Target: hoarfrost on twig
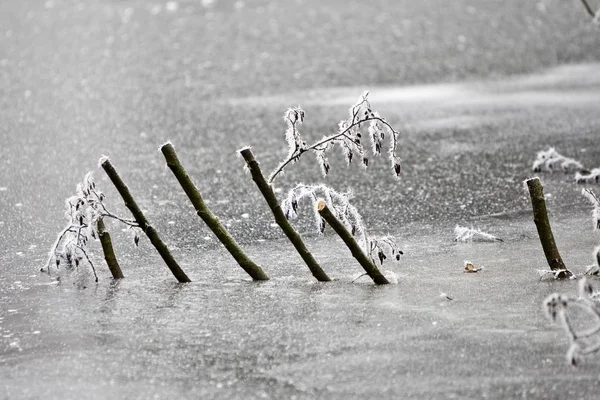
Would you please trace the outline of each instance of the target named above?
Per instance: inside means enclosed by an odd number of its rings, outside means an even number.
[[[600,200],[591,189],[584,188],[581,193],[590,203],[593,207],[592,214],[593,225],[593,229],[596,231],[600,230]]]
[[[382,117],[377,112],[372,110],[367,91],[360,96],[358,100],[349,110],[349,117],[338,124],[338,132],[323,138],[310,145],[304,139],[299,131],[299,126],[303,123],[305,116],[305,111],[299,107],[291,108],[287,110],[284,116],[287,126],[285,137],[288,144],[288,153],[285,158],[268,177],[268,182],[272,183],[277,176],[283,172],[285,167],[291,163],[298,161],[305,152],[313,152],[324,176],[328,174],[330,166],[327,154],[336,144],[340,147],[348,164],[357,158],[365,168],[369,165],[369,159],[363,145],[364,135],[368,135],[373,155],[380,156],[384,140],[389,140],[388,157],[395,175],[399,177],[401,170],[401,160],[396,154],[399,133]]]
[[[533,164],[532,168],[534,172],[548,171],[553,172],[556,170],[558,165],[562,171],[567,172],[580,171],[584,169],[583,165],[578,161],[574,159],[566,157],[557,152],[554,147],[552,147],[547,150],[542,150],[537,153],[537,157]]]
[[[566,354],[567,362],[571,365],[575,366],[579,364],[584,356],[600,351],[600,294],[585,277],[579,283],[579,291],[578,296],[570,296],[562,294],[554,293],[548,296],[543,303],[543,310],[547,318],[554,323],[561,325],[564,329],[570,342],[570,346]],[[585,329],[576,329],[572,322],[573,314],[582,311],[591,316],[592,326]]]
[[[102,192],[98,190],[93,179],[93,175],[90,171],[77,186],[75,195],[70,197],[66,201],[66,207],[65,216],[68,220],[67,224],[58,235],[50,250],[47,261],[42,271],[50,272],[52,266],[58,268],[63,264],[69,269],[77,268],[83,261],[91,267],[97,282],[95,267],[88,254],[88,244],[93,240],[97,240],[99,236],[97,225],[100,218],[111,218],[117,220],[131,228],[136,230],[140,229],[135,221],[119,217],[108,210],[104,204],[105,196]]]
[[[454,241],[461,242],[481,241],[488,242],[503,241],[503,240],[495,236],[477,229],[464,227],[464,226],[457,225],[454,229],[455,237]]]
[[[600,168],[593,168],[589,173],[583,172],[577,172],[575,176],[575,179],[576,183],[596,183],[600,182]]]
[[[289,191],[281,206],[286,218],[290,219],[298,217],[299,204],[301,200],[308,199],[311,203],[318,232],[323,233],[325,224],[317,209],[318,198],[323,198],[328,207],[341,222],[357,241],[362,250],[368,255],[375,264],[383,265],[384,261],[389,258],[398,262],[402,253],[392,236],[376,237],[369,237],[363,219],[355,206],[350,203],[352,193],[340,193],[325,185],[306,185],[301,183]]]

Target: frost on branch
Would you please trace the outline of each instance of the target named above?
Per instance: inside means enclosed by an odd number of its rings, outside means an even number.
[[[88,254],[88,244],[93,240],[97,240],[99,236],[97,224],[99,220],[106,217],[118,220],[133,229],[135,233],[134,241],[136,245],[139,239],[137,222],[118,217],[109,211],[104,204],[105,195],[97,189],[92,173],[88,172],[82,182],[77,185],[75,195],[70,197],[66,200],[66,210],[65,215],[68,221],[66,226],[59,234],[51,248],[47,262],[42,271],[50,272],[51,267],[58,269],[62,265],[66,266],[67,270],[73,270],[83,263],[87,263],[91,268],[97,281],[97,277],[94,265]]]
[[[593,168],[589,173],[583,172],[577,172],[575,176],[575,179],[576,183],[599,183],[600,181],[600,168]]]
[[[569,364],[575,366],[579,364],[584,356],[600,351],[600,293],[596,291],[590,282],[584,277],[579,283],[579,292],[577,297],[554,293],[547,297],[543,303],[543,310],[547,318],[552,322],[560,325],[564,328],[570,343],[566,356]],[[580,316],[577,320],[591,322],[591,326],[589,326],[584,329],[577,329],[572,322],[576,315],[583,312],[589,317],[587,318]]]
[[[591,189],[587,189],[583,188],[582,191],[582,195],[589,201],[593,208],[592,213],[593,231],[600,231],[600,200]],[[585,273],[587,275],[600,275],[600,245],[594,249],[593,254],[594,264],[588,267]]]
[[[363,144],[366,140],[370,142],[371,153],[376,156],[380,155],[386,138],[389,142],[388,151],[388,157],[395,175],[399,176],[401,172],[401,160],[396,154],[399,133],[383,118],[377,112],[372,110],[368,97],[368,92],[365,92],[349,110],[349,117],[338,124],[338,132],[325,137],[309,146],[298,130],[299,125],[304,121],[305,113],[301,108],[291,108],[286,111],[284,118],[288,126],[285,135],[288,146],[288,153],[286,157],[270,175],[267,182],[272,183],[288,164],[298,161],[305,152],[313,152],[324,176],[328,174],[330,166],[327,156],[328,152],[337,146],[341,149],[348,164],[357,159],[366,168],[369,164],[369,155]]]
[[[298,217],[299,204],[302,199],[309,199],[313,211],[317,230],[322,234],[325,228],[325,222],[320,215],[317,208],[318,198],[324,199],[327,206],[344,225],[356,240],[360,247],[371,259],[376,264],[381,265],[389,258],[398,262],[402,253],[392,236],[378,237],[369,237],[363,219],[356,208],[350,203],[351,193],[340,193],[325,185],[316,185],[312,186],[299,184],[289,191],[281,206],[286,218],[291,219]]]
[[[590,203],[593,207],[592,214],[593,226],[595,231],[600,230],[600,201],[593,191],[590,189],[586,189],[582,189],[582,194]]]
[[[533,164],[532,168],[534,172],[539,172],[546,171],[553,172],[559,169],[565,172],[580,171],[584,169],[583,165],[579,162],[571,158],[566,157],[557,152],[554,147],[552,147],[545,151],[540,151],[537,153],[537,157]]]
[[[482,231],[479,229],[469,228],[457,225],[454,229],[455,238],[454,241],[461,242],[467,242],[480,241],[489,242],[502,241],[502,239],[495,237],[495,236]]]

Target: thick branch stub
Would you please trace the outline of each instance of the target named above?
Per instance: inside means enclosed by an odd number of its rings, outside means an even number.
[[[100,164],[123,199],[126,206],[130,211],[139,226],[149,239],[151,243],[156,249],[163,259],[165,263],[178,281],[182,283],[192,282],[191,281],[175,260],[167,246],[161,239],[156,230],[150,225],[145,216],[131,194],[128,187],[122,180],[110,161],[106,156],[100,160]]]
[[[265,272],[247,256],[228,231],[206,205],[199,190],[194,184],[182,165],[172,144],[168,143],[161,147],[161,151],[164,156],[168,166],[180,184],[184,191],[196,210],[197,214],[210,229],[242,268],[255,280],[263,281],[269,279]]]
[[[554,239],[547,213],[547,210],[542,185],[539,178],[536,177],[526,180],[532,204],[534,220],[545,256],[549,266],[552,271],[567,269],[560,255]]]
[[[104,254],[105,260],[112,275],[115,280],[124,278],[124,276],[118,262],[112,245],[112,241],[109,233],[106,229],[102,218],[99,218],[97,222],[97,229],[99,238]]]
[[[294,229],[285,216],[276,197],[271,185],[268,184],[263,175],[259,165],[254,156],[250,148],[245,148],[239,151],[245,161],[250,172],[253,180],[262,194],[275,218],[276,222],[296,249],[299,254],[306,264],[314,277],[319,281],[324,282],[331,280],[325,272],[320,266],[307,248],[298,232]]]
[[[327,206],[325,201],[321,199],[318,203],[317,208],[319,213],[323,218],[334,230],[342,239],[350,250],[353,256],[360,264],[372,280],[377,284],[388,284],[390,283],[369,258],[362,250],[352,235],[343,224],[331,211]]]

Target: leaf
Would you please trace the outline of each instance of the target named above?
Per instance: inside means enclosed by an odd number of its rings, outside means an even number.
[[[387,258],[384,253],[384,252],[380,250],[378,253],[378,257],[380,261],[381,266],[382,265],[384,260]]]
[[[465,261],[465,272],[470,273],[476,273],[483,269],[481,268],[476,268],[473,263],[472,263],[469,261]]]

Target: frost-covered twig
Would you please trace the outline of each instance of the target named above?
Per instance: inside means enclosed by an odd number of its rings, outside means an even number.
[[[592,213],[593,227],[594,231],[600,230],[600,200],[591,189],[582,188],[582,194],[590,203],[593,207]]]
[[[357,242],[362,251],[369,256],[372,262],[381,265],[389,257],[398,261],[402,252],[396,244],[394,238],[390,236],[380,237],[369,237],[362,217],[356,208],[350,203],[351,193],[340,193],[325,185],[309,185],[299,184],[289,191],[281,206],[286,218],[289,219],[297,217],[300,201],[307,198],[310,202],[314,213],[317,229],[321,234],[325,227],[323,218],[319,210],[319,198],[325,202],[329,210],[343,225]]]
[[[540,172],[544,171],[555,172],[557,164],[564,172],[579,171],[585,170],[584,169],[583,165],[578,161],[574,159],[566,157],[557,152],[554,147],[552,147],[547,150],[542,150],[537,153],[537,157],[533,164],[532,168],[534,172]]]
[[[493,242],[498,241],[502,242],[503,240],[495,236],[482,231],[479,229],[470,228],[457,225],[454,229],[455,237],[454,241],[463,242],[478,241],[482,241]]]
[[[342,239],[350,250],[353,256],[360,264],[372,280],[377,284],[388,284],[390,283],[384,275],[379,270],[368,256],[364,252],[354,238],[351,232],[347,230],[343,223],[336,217],[334,213],[327,205],[325,200],[319,199],[317,202],[317,211]]]
[[[567,352],[567,362],[575,367],[580,361],[580,357],[600,351],[600,293],[594,290],[593,286],[584,277],[579,284],[579,293],[577,297],[554,293],[549,296],[544,300],[543,309],[548,319],[555,323],[562,325],[568,337],[571,346]],[[593,325],[585,330],[578,331],[570,320],[569,313],[575,312],[576,308],[582,310],[590,315],[593,321]]]
[[[309,146],[298,131],[298,126],[304,121],[305,113],[301,108],[289,108],[283,117],[288,126],[285,135],[288,145],[288,155],[275,169],[268,177],[268,183],[272,183],[288,164],[298,161],[303,154],[310,151],[314,153],[324,176],[329,172],[330,166],[326,153],[337,144],[341,148],[348,163],[351,163],[355,156],[359,157],[364,167],[368,167],[369,161],[362,143],[364,132],[364,126],[368,125],[366,132],[370,139],[373,155],[380,155],[383,142],[387,134],[390,142],[388,156],[395,174],[398,178],[401,172],[401,160],[396,154],[399,133],[383,118],[378,113],[373,111],[368,99],[368,92],[365,92],[349,110],[349,117],[339,123],[337,133],[324,137]]]
[[[537,272],[540,277],[540,280],[544,280],[550,278],[555,280],[570,279],[575,279],[574,274],[570,270],[566,269],[548,270],[542,269],[538,269]]]
[[[600,168],[593,168],[589,173],[583,172],[577,172],[575,176],[575,179],[576,183],[596,183],[600,182]]]
[[[99,238],[99,225],[103,218],[107,217],[115,219],[132,228],[138,228],[137,223],[117,216],[108,210],[104,204],[105,196],[97,188],[93,178],[93,174],[89,172],[85,176],[82,182],[77,185],[76,194],[66,200],[66,215],[68,222],[66,227],[60,232],[50,250],[48,260],[42,270],[49,272],[53,264],[58,268],[63,261],[68,268],[78,267],[82,261],[88,262],[93,271],[97,282],[97,277],[93,263],[87,253],[87,246],[91,240]]]

